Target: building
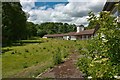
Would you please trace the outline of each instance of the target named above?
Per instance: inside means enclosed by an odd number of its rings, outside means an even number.
[[[120,5],[118,6],[115,4],[120,4],[120,1],[119,0],[116,2],[108,2],[108,0],[103,8],[103,11],[110,11],[110,13],[114,15],[117,19],[118,22],[120,22]]]
[[[82,25],[78,25],[77,27],[77,31],[75,32],[71,32],[64,34],[49,34],[42,37],[45,38],[56,38],[68,40],[85,40],[90,38],[94,36],[95,36],[95,29],[84,30],[84,26]]]

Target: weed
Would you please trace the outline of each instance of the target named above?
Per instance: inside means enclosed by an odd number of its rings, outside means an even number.
[[[35,51],[38,52],[38,50]]]
[[[23,64],[23,68],[28,68],[27,62],[26,62],[24,63]]]
[[[24,58],[27,58],[26,54],[25,56],[24,54]]]
[[[38,62],[39,61],[34,62],[37,64]]]
[[[61,53],[59,47],[57,51],[53,56],[53,59],[55,60],[53,60],[55,65],[60,64],[62,61]]]
[[[18,52],[18,54],[23,54],[20,52]]]
[[[11,54],[15,54],[15,52],[11,52]]]
[[[26,48],[25,51],[25,52],[29,52]]]
[[[44,46],[43,49],[46,49]]]
[[[48,48],[48,53],[50,51]]]
[[[64,57],[65,59],[68,55],[68,54],[65,50],[63,58]]]

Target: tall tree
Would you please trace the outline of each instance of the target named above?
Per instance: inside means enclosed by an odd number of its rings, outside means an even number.
[[[27,34],[26,31],[27,27],[26,29],[26,19],[27,21],[25,13],[22,11],[21,6],[19,2],[5,2],[3,3],[2,4],[2,24],[3,38],[3,43],[5,41],[6,42],[7,41],[8,42],[16,40],[25,39]]]

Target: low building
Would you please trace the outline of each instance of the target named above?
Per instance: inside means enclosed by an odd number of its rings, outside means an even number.
[[[95,29],[84,30],[84,26],[82,25],[78,26],[77,27],[77,32],[71,32],[64,34],[49,34],[44,36],[43,38],[59,38],[67,40],[85,40],[90,38],[94,36],[95,36]]]

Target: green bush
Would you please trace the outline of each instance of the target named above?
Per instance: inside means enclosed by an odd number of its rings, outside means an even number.
[[[24,62],[23,64],[23,68],[28,68],[27,62]]]
[[[7,48],[2,48],[2,53],[4,53],[12,50],[13,49]]]
[[[116,17],[111,16],[109,12],[101,12],[99,17],[96,16],[92,13],[89,14],[90,18],[89,19],[90,22],[94,22],[95,25],[98,25],[99,23],[99,27],[100,27],[98,31],[97,32],[97,36],[96,36],[90,40],[88,42],[89,45],[86,45],[87,50],[86,51],[88,52],[82,52],[85,50],[85,49],[81,52],[84,53],[84,54],[85,57],[81,57],[78,62],[77,64],[82,71],[84,73],[88,76],[92,76],[94,80],[95,79],[98,79],[96,78],[103,79],[110,79],[108,78],[113,79],[115,75],[116,76],[120,76],[120,46],[119,48],[120,44],[120,36],[119,38],[120,32],[120,26],[118,26],[116,21],[115,18]]]
[[[26,48],[25,51],[25,52],[29,52]]]
[[[65,58],[69,55],[67,51],[65,49],[63,52],[63,58]]]
[[[77,65],[82,72],[85,73],[85,76],[89,76],[90,74],[89,75],[88,70],[89,64],[90,64],[92,60],[90,56],[89,59],[87,56],[83,56],[80,58],[79,59],[77,63]]]
[[[15,54],[15,52],[11,52],[11,54]]]
[[[55,54],[54,52],[53,59],[55,65],[56,65],[61,63],[62,61],[61,53],[59,47],[58,50],[57,50]]]

